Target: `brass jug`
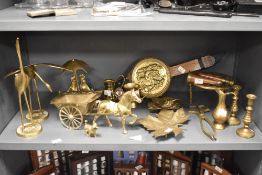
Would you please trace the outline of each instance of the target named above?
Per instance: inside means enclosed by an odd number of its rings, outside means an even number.
[[[215,90],[217,92],[218,96],[218,102],[216,107],[213,112],[214,122],[214,127],[218,130],[223,130],[225,128],[225,124],[228,119],[228,113],[225,102],[226,102],[226,97],[228,94],[229,93],[225,93],[223,89],[219,89],[219,88]]]

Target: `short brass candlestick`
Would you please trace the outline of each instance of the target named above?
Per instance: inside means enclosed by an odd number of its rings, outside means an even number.
[[[244,127],[240,128],[238,128],[236,132],[238,136],[249,139],[250,138],[254,137],[255,135],[255,133],[249,126],[252,121],[252,117],[253,105],[256,98],[256,95],[252,94],[247,94],[246,96],[248,100],[246,109],[246,113],[243,119]]]
[[[228,120],[228,124],[232,126],[235,126],[240,124],[240,121],[236,116],[237,113],[239,108],[238,107],[239,92],[241,88],[241,86],[237,85],[233,85],[232,89],[233,89],[232,95],[233,93],[233,98],[231,99],[233,99],[232,103],[231,110]]]

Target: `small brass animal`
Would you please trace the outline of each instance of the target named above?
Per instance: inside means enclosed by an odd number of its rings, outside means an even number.
[[[85,134],[89,136],[90,137],[96,137],[96,131],[98,128],[96,123],[95,123],[92,125],[87,123],[87,121],[85,121],[84,130],[85,130]]]

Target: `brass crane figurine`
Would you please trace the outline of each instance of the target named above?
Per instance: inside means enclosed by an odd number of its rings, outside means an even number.
[[[24,66],[23,69],[24,73],[27,75],[28,79],[28,88],[27,86],[28,92],[29,104],[32,114],[32,119],[37,122],[39,123],[47,119],[48,117],[48,112],[42,108],[39,96],[38,88],[37,85],[36,78],[39,78],[41,82],[45,85],[50,92],[52,92],[51,86],[45,81],[42,78],[36,71],[36,65],[31,65],[27,66]],[[36,96],[39,108],[35,110],[33,110],[31,97],[31,93],[30,82],[33,81],[36,93]],[[5,78],[15,74],[21,73],[21,68],[20,68],[6,75]],[[30,119],[30,116],[28,112],[25,118]]]
[[[36,79],[38,78],[46,87],[51,93],[52,91],[51,85],[44,80],[37,72],[36,68],[39,66],[45,66],[47,67],[59,69],[65,71],[72,71],[58,65],[52,64],[42,63],[38,63],[40,64],[36,64],[25,66],[23,68],[24,73],[29,77],[28,93],[29,100],[29,104],[32,114],[32,116],[33,120],[39,123],[47,119],[48,117],[48,113],[46,110],[42,109],[42,106],[40,101],[37,83]],[[37,102],[38,104],[38,109],[33,110],[31,97],[30,82],[33,81],[33,84],[35,89]],[[17,69],[17,70],[11,72],[4,77],[6,78],[10,76],[21,72],[21,69]],[[29,112],[26,116],[27,119],[30,119]]]
[[[28,89],[29,85],[30,79],[29,75],[25,73],[24,68],[22,63],[21,50],[20,52],[19,38],[17,38],[16,43],[16,49],[19,61],[20,72],[16,73],[15,76],[15,86],[17,90],[18,94],[19,104],[21,115],[21,124],[17,129],[17,135],[22,137],[29,138],[34,137],[40,134],[42,130],[42,128],[40,124],[39,123],[35,123],[32,118],[32,111],[28,101],[28,99],[26,91]],[[24,95],[24,97],[26,104],[29,116],[29,121],[31,122],[25,122],[25,118],[23,113],[22,100],[22,95]]]

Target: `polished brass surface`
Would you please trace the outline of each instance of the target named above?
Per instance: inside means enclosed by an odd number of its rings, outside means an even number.
[[[39,63],[41,64],[36,64],[25,66],[23,68],[25,73],[28,77],[29,79],[29,83],[33,81],[33,85],[35,89],[36,97],[38,105],[38,109],[33,110],[32,99],[30,84],[27,86],[28,92],[29,104],[31,111],[32,114],[28,113],[27,112],[26,117],[29,121],[31,116],[32,116],[32,119],[36,122],[41,122],[47,119],[48,117],[48,112],[42,109],[38,88],[36,80],[39,79],[46,87],[51,93],[52,91],[51,85],[44,80],[37,72],[37,67],[42,66],[59,69],[65,71],[70,71],[58,65],[45,63]],[[10,76],[22,72],[20,71],[22,70],[18,69],[12,72],[11,72],[4,77],[6,78]]]
[[[89,124],[88,123],[85,119],[84,129],[85,133],[85,134],[89,136],[90,137],[96,137],[96,132],[98,128],[95,122],[93,125]]]
[[[91,90],[86,81],[86,79],[84,74],[81,74],[80,77],[80,91],[85,92],[90,92]]]
[[[227,93],[220,89],[218,89],[214,91],[216,91],[218,95],[218,102],[216,107],[213,112],[213,116],[215,121],[214,120],[214,125],[217,130],[221,130],[225,129],[225,124],[228,119],[228,111],[225,104],[226,100]]]
[[[89,65],[85,62],[81,60],[75,59],[71,59],[73,60],[70,60],[65,63],[64,63],[62,67],[70,70],[73,71],[73,72],[75,75],[78,70],[83,70],[81,71],[87,72],[88,66]]]
[[[28,90],[30,81],[30,77],[32,72],[25,72],[24,67],[22,61],[21,51],[20,49],[19,38],[17,38],[16,43],[16,49],[19,62],[19,70],[14,73],[15,75],[15,85],[18,95],[19,105],[21,116],[21,124],[17,129],[17,135],[21,137],[25,137],[28,138],[37,136],[42,130],[41,125],[37,123],[34,122],[32,118],[32,112],[31,101],[31,97],[28,101],[28,96],[26,91]],[[27,122],[25,118],[23,113],[22,100],[22,94],[24,97],[24,101],[25,101],[29,117],[29,122]]]
[[[134,68],[132,72],[132,82],[136,83],[136,84],[140,85],[142,95],[147,97],[149,98],[154,97],[158,97],[164,94],[169,87],[170,83],[170,78],[171,78],[170,74],[169,69],[165,63],[158,59],[152,58],[146,58],[137,63]]]
[[[187,77],[187,82],[191,84],[206,84],[219,86],[222,85],[223,82],[221,81],[216,80],[212,79],[210,79],[207,77],[201,76],[200,73],[189,73]]]
[[[104,88],[105,86],[104,93],[104,98],[107,100],[117,101],[114,93],[115,81],[116,80],[108,79],[106,80],[104,80]]]
[[[148,109],[151,110],[167,109],[170,110],[176,110],[180,108],[180,105],[179,100],[172,97],[160,97],[156,98],[152,98],[151,101],[151,102],[148,103]]]
[[[190,72],[196,71],[205,68],[213,66],[215,63],[215,58],[212,56],[205,56],[199,59],[194,59],[175,66],[169,67],[162,61],[156,58],[151,57],[143,59],[136,64],[133,68],[131,77],[133,82],[139,85],[140,85],[141,91],[143,96],[148,97],[146,98],[158,97],[162,95],[166,92],[169,87],[171,81],[171,77],[181,75]]]
[[[216,135],[216,130],[213,124],[205,114],[205,113],[210,111],[211,110],[203,105],[199,105],[197,106],[190,106],[189,113],[195,114],[197,115],[199,119],[202,132],[213,141],[216,141],[217,140]],[[205,127],[204,126],[204,122],[206,122],[212,130],[210,131]]]
[[[80,70],[84,71],[86,73],[88,68],[88,64],[85,62],[81,60],[75,59],[71,59],[73,60],[70,60],[65,63],[64,63],[62,67],[68,70],[70,70],[74,73],[73,74],[74,79],[72,80],[71,78],[71,82],[72,81],[76,81],[77,91],[79,90],[79,86],[77,72]]]
[[[141,90],[139,85],[135,83],[127,83],[123,86],[125,90],[126,91],[135,90],[140,93],[138,94],[141,95],[140,90]],[[131,104],[131,108],[133,108],[133,109],[137,107],[137,103],[136,102],[132,102]],[[143,96],[142,98],[144,98]]]
[[[76,129],[80,128],[83,122],[83,116],[81,112],[77,106],[69,105],[65,105],[61,107],[59,113],[61,123],[67,128],[70,129]]]
[[[36,110],[32,110],[32,117],[33,121],[38,122],[36,123],[40,123],[48,119],[49,115],[48,111],[42,109],[38,109]],[[30,116],[28,112],[26,115],[27,120],[28,119],[30,119]]]
[[[38,136],[42,131],[42,127],[39,123],[35,123],[36,122],[32,123],[25,123],[24,125],[20,125],[17,129],[16,132],[18,136],[26,138],[32,138]]]
[[[225,91],[230,89],[230,86],[225,85],[223,86],[205,85],[194,85],[203,89],[209,90],[213,90],[217,93],[218,97],[218,102],[215,109],[214,110],[212,114],[214,118],[214,126],[217,130],[221,130],[225,129],[225,123],[227,122],[228,118],[228,111],[226,107],[226,96],[233,93],[229,92],[225,92]]]
[[[188,116],[185,112],[183,108],[179,108],[175,113],[173,110],[161,110],[157,116],[158,117],[149,116],[145,118],[139,119],[138,122],[139,123],[145,127],[148,131],[152,131],[153,136],[157,138],[157,137],[166,136],[170,133],[174,133],[175,136],[181,135],[183,130],[178,126],[180,126],[188,120]]]
[[[95,115],[93,122],[93,124],[95,124],[97,119],[102,115],[106,117],[108,124],[111,128],[112,124],[109,119],[108,116],[111,115],[118,117],[122,117],[121,118],[123,133],[126,134],[127,134],[126,125],[125,127],[126,117],[128,116],[132,116],[133,120],[129,123],[132,124],[134,124],[137,118],[137,115],[133,114],[132,109],[132,102],[141,103],[142,101],[142,99],[140,97],[139,92],[132,89],[132,90],[125,92],[121,97],[119,102],[117,103],[110,100],[106,100],[98,101],[97,112]]]
[[[77,92],[78,90],[77,77],[76,76],[72,76],[71,79],[70,85],[67,91],[68,92]]]
[[[252,94],[247,94],[246,96],[248,100],[246,110],[246,114],[244,115],[243,122],[244,126],[242,128],[238,128],[236,131],[237,135],[244,138],[248,139],[253,137],[255,136],[255,132],[250,128],[250,123],[251,125],[253,117],[252,115],[254,102],[256,98],[256,95]]]
[[[233,88],[233,93],[232,91],[233,96],[232,99],[233,99],[232,103],[231,110],[228,120],[228,124],[232,126],[238,125],[240,124],[240,120],[236,117],[238,110],[238,106],[239,92],[241,88],[241,86],[237,85],[233,85],[232,90]]]
[[[231,86],[232,86],[236,83],[229,77],[224,75],[221,75],[214,73],[200,72],[196,73],[200,76],[209,80],[212,80],[219,84],[227,84]]]
[[[51,100],[51,104],[54,104],[59,110],[59,115],[62,125],[69,129],[78,129],[82,126],[83,122],[83,117],[84,115],[88,115],[92,110],[94,106],[94,102],[100,97],[102,93],[101,91],[97,91],[83,92],[77,91],[79,92],[68,92],[62,93],[57,96]]]
[[[230,89],[235,83],[229,76],[223,75],[216,73],[198,72],[189,73],[187,77],[187,81],[189,85],[189,103],[192,104],[193,96],[192,91],[192,87],[193,85],[207,90],[214,90],[218,89],[225,90]],[[231,94],[233,94],[232,92]]]
[[[139,87],[139,85],[135,83],[126,83],[124,86],[125,91],[126,90],[130,90],[135,89],[137,90]]]

